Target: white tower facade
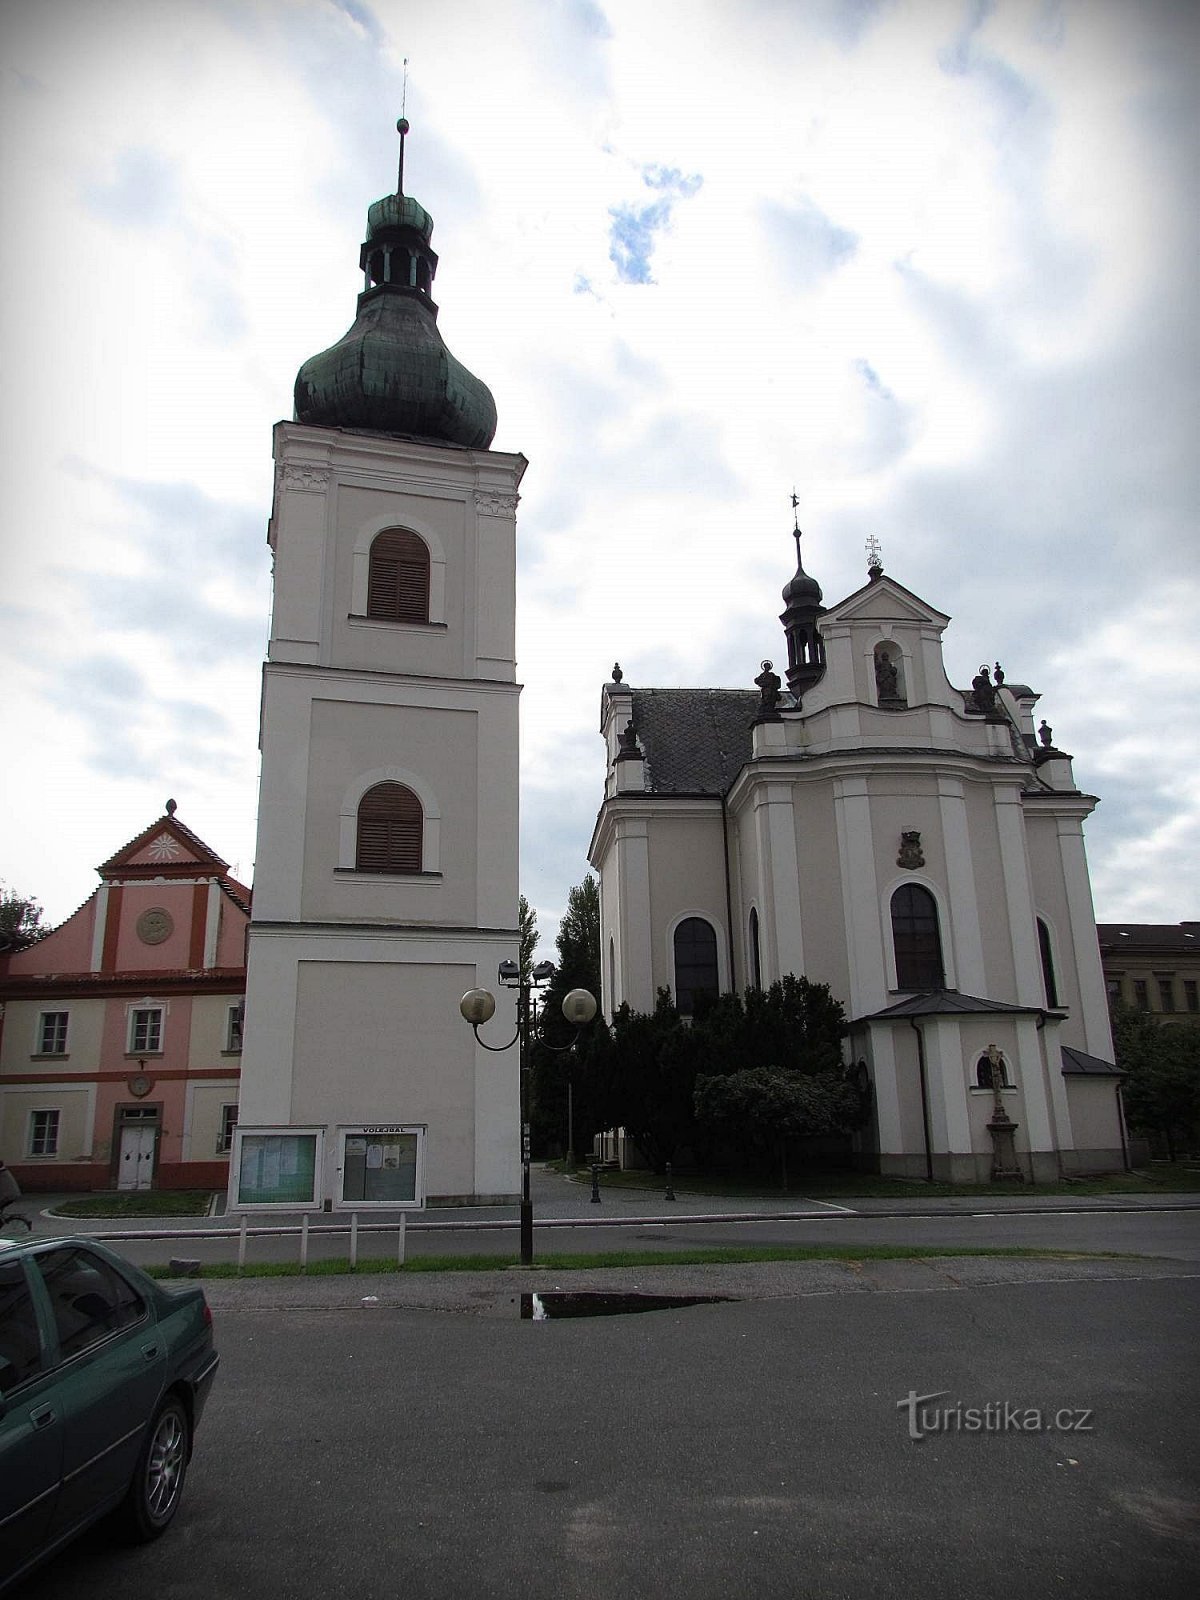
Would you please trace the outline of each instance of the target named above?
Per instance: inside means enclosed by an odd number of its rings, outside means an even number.
[[[358,321],[341,342],[300,369],[296,421],[275,426],[275,491],[268,536],[274,555],[274,606],[262,701],[262,772],[238,1135],[230,1181],[231,1207],[391,1208],[513,1198],[517,1190],[519,1101],[517,1055],[484,1052],[457,1008],[466,989],[494,985],[498,962],[518,956],[518,696],[515,672],[515,514],[524,457],[488,450],[495,415],[487,389],[449,357],[435,326],[428,213],[399,194],[371,207]]]

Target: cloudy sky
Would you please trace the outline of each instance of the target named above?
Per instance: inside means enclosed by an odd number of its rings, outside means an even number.
[[[1200,915],[1200,581],[1197,534],[1197,108],[1200,8],[1144,0],[476,0],[7,0],[0,10],[1,213],[3,793],[0,876],[61,920],[92,890],[93,867],[177,798],[180,816],[249,878],[253,875],[259,675],[269,616],[270,427],[290,412],[295,369],[352,322],[366,205],[393,188],[403,57],[409,57],[407,186],[434,214],[441,328],[453,353],[492,387],[501,417],[495,446],[529,457],[519,517],[519,644],[523,729],[523,886],[549,939],[569,886],[580,879],[603,779],[598,692],[616,658],[633,685],[750,686],[762,658],[781,656],[780,591],[793,569],[789,496],[796,485],[807,565],[834,601],[864,581],[866,537],[879,538],[887,571],[952,616],[946,661],[961,686],[985,659],[1032,685],[1081,785],[1103,799],[1087,830],[1099,919],[1173,920]]]

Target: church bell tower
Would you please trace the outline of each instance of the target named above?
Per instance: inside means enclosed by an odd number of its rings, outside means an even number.
[[[525,458],[490,449],[497,417],[490,390],[451,355],[438,329],[431,216],[403,187],[404,119],[397,191],[369,206],[356,320],[340,341],[302,364],[295,384],[295,420],[275,425],[275,496],[267,535],[274,555],[274,604],[261,704],[262,769],[238,1135],[229,1188],[232,1208],[396,1209],[441,1200],[512,1198],[517,1188],[517,1060],[484,1052],[458,1013],[459,996],[476,985],[493,986],[498,963],[518,955],[518,685],[515,680],[515,513]]]

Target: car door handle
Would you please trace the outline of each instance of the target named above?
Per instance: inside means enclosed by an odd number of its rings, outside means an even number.
[[[147,1361],[151,1361],[159,1354],[159,1348],[157,1344],[151,1344],[141,1347],[142,1354]]]
[[[44,1405],[30,1412],[30,1420],[36,1428],[43,1428],[56,1421],[56,1413],[50,1405]]]

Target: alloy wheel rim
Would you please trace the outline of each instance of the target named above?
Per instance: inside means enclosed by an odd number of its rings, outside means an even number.
[[[161,1419],[153,1440],[147,1465],[147,1504],[154,1520],[162,1520],[170,1513],[179,1491],[184,1461],[184,1428],[176,1412],[170,1411]]]

